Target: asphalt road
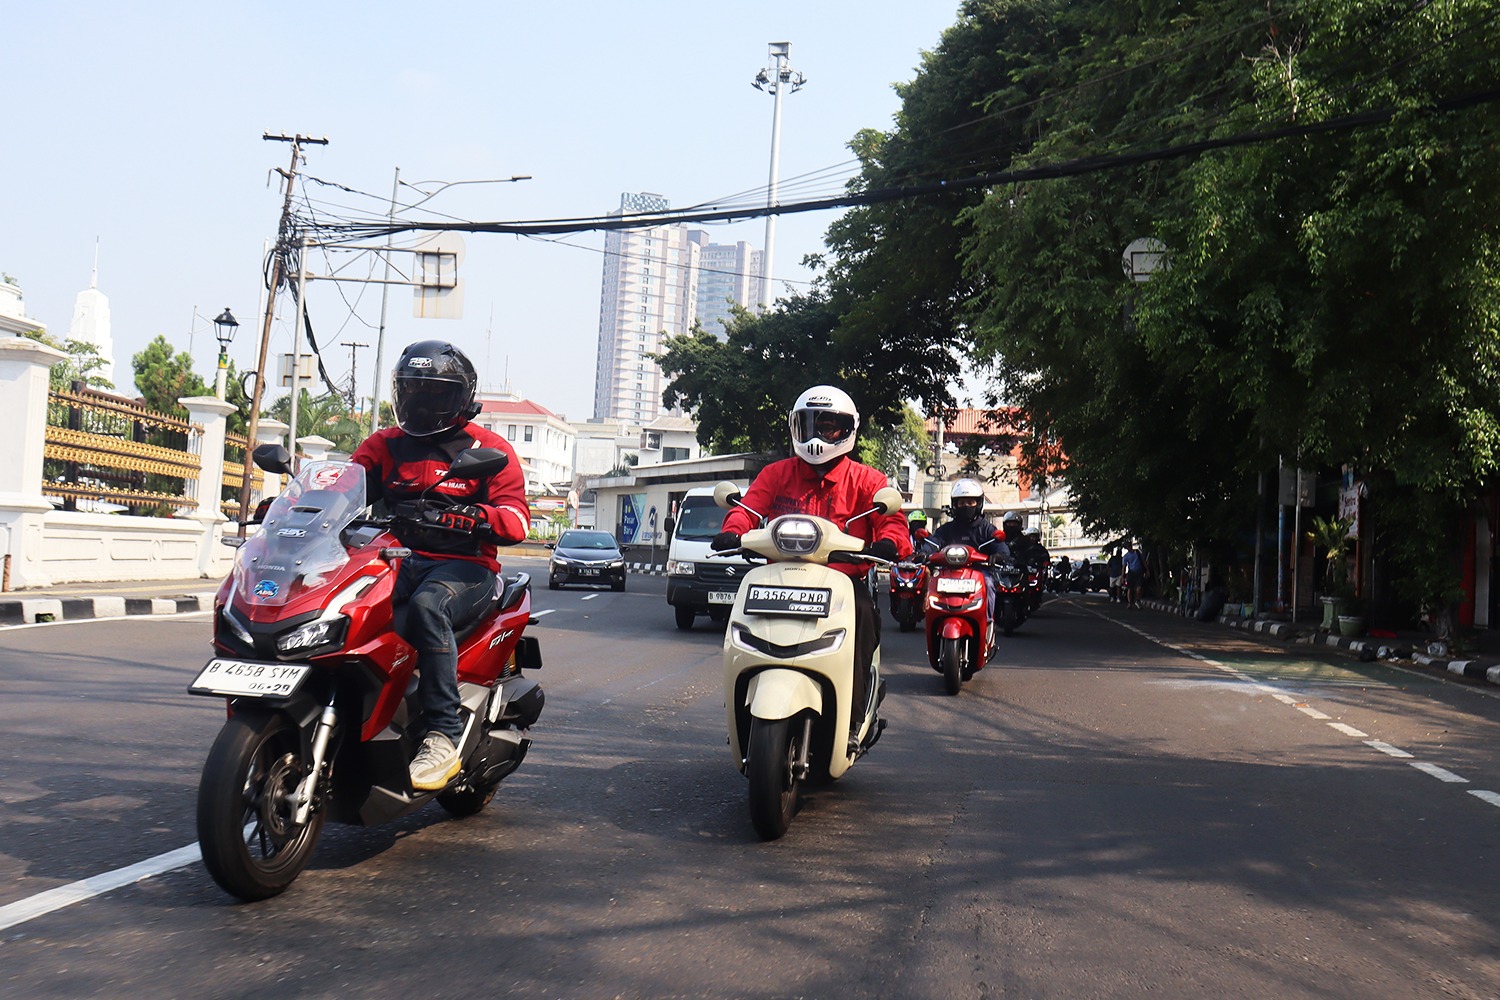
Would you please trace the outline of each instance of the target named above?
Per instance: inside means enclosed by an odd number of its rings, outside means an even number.
[[[259,904],[236,904],[193,862],[0,929],[0,993],[20,997],[393,997],[413,994],[453,997],[1493,997],[1499,995],[1500,703],[1489,690],[1250,640],[1238,633],[1075,595],[1049,603],[956,698],[926,665],[922,637],[885,625],[888,733],[846,777],[812,796],[782,841],[759,843],[747,819],[744,784],[725,746],[717,628],[676,631],[660,578],[634,577],[626,593],[537,590],[547,703],[528,759],[481,815],[458,822],[434,806],[386,828],[328,827],[311,866],[285,895]],[[191,846],[197,772],[223,717],[221,705],[183,690],[207,655],[207,615],[0,629],[0,915],[52,890]]]

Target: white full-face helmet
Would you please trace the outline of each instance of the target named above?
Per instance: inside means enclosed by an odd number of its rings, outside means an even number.
[[[983,488],[977,481],[971,478],[964,478],[955,482],[950,492],[950,515],[961,524],[969,524],[982,515],[985,499]]]
[[[789,415],[789,424],[794,451],[798,457],[813,465],[822,465],[853,451],[859,420],[858,412],[850,396],[842,390],[832,386],[820,385],[805,390],[797,399]]]

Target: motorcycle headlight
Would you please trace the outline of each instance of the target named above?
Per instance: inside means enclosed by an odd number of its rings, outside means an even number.
[[[947,565],[956,567],[966,565],[969,560],[969,554],[967,548],[961,545],[949,545],[943,551],[942,556],[943,560]]]
[[[278,651],[282,653],[289,653],[332,644],[342,644],[349,622],[347,616],[339,615],[334,617],[322,619],[309,623],[277,637],[276,644]]]
[[[778,520],[772,527],[772,541],[776,548],[785,555],[794,556],[805,555],[814,551],[819,547],[821,540],[821,532],[816,523],[805,518],[787,517]]]

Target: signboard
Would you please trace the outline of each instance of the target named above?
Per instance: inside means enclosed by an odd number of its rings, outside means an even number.
[[[1338,516],[1342,519],[1346,518],[1350,519],[1351,527],[1348,533],[1348,537],[1359,538],[1359,499],[1364,495],[1365,487],[1361,482],[1348,486],[1342,487],[1340,491]]]
[[[621,528],[619,541],[621,545],[645,544],[648,540],[643,537],[645,526],[644,512],[646,496],[643,492],[634,494],[622,494],[619,498],[621,506]]]
[[[1316,470],[1302,470],[1283,466],[1280,471],[1278,502],[1281,506],[1294,506],[1309,507],[1313,506],[1316,487]]]

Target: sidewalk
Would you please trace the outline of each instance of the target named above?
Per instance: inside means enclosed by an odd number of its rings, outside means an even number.
[[[189,579],[75,583],[0,593],[0,626],[53,621],[145,615],[164,615],[211,610],[220,580],[193,577]]]
[[[1441,650],[1433,645],[1430,638],[1419,633],[1404,633],[1388,638],[1359,637],[1351,638],[1323,630],[1315,619],[1294,624],[1283,621],[1222,615],[1215,621],[1219,624],[1264,635],[1282,642],[1312,645],[1338,650],[1364,661],[1384,660],[1399,661],[1473,680],[1500,685],[1500,634],[1492,630],[1476,630],[1476,650],[1461,657]],[[1176,604],[1146,598],[1140,602],[1143,607],[1174,615],[1181,614]]]

